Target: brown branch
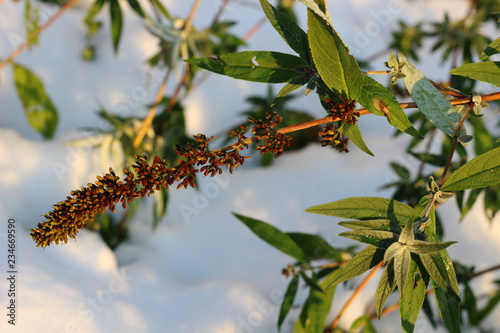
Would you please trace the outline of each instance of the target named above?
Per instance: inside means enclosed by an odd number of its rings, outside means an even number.
[[[38,34],[42,33],[45,30],[58,18],[66,11],[75,5],[80,0],[71,0],[60,7],[58,11],[42,25],[39,29]],[[9,56],[0,63],[0,70],[22,53],[26,47],[30,44],[26,41],[18,46]]]
[[[337,316],[330,327],[333,329],[337,326],[338,322],[343,314],[354,299],[368,283],[376,272],[382,267],[383,262],[380,262],[379,264],[375,266],[372,270],[359,286],[356,289],[353,294],[346,303]]]
[[[391,72],[387,70],[381,70],[379,71],[363,71],[363,74],[370,75],[384,74],[388,74]]]
[[[267,22],[267,18],[268,17],[264,16],[253,26],[246,32],[242,38],[242,40],[246,42]]]
[[[171,72],[171,68],[169,68],[166,74],[163,79],[154,101],[154,103],[151,107],[147,116],[144,120],[144,122],[135,139],[134,138],[133,147],[135,148],[139,147],[148,129],[152,124],[156,110],[156,107],[160,102],[163,96],[168,78]]]

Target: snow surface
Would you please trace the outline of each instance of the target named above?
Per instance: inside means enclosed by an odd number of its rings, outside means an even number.
[[[98,59],[92,63],[81,62],[79,54],[86,42],[81,22],[89,0],[65,14],[40,37],[40,45],[16,60],[31,68],[41,77],[60,114],[60,123],[54,141],[43,141],[28,125],[15,92],[9,66],[1,71],[0,148],[0,237],[2,280],[0,284],[1,332],[275,332],[280,301],[288,282],[279,272],[294,261],[260,240],[230,214],[235,212],[264,220],[285,231],[299,231],[320,234],[334,246],[343,247],[354,243],[337,236],[342,230],[332,218],[304,213],[307,207],[352,196],[391,196],[390,192],[375,189],[395,178],[386,161],[398,161],[415,171],[416,163],[404,156],[404,143],[391,139],[392,130],[381,117],[363,117],[360,122],[365,138],[376,157],[371,157],[354,148],[346,155],[312,145],[300,151],[286,154],[268,168],[242,167],[233,175],[199,179],[201,191],[187,190],[172,191],[167,216],[155,232],[151,232],[150,199],[130,223],[131,237],[113,253],[95,233],[81,230],[76,240],[64,245],[36,248],[28,234],[53,204],[65,198],[71,190],[92,181],[105,171],[99,151],[65,146],[68,140],[87,136],[78,128],[104,126],[95,114],[100,103],[113,113],[145,115],[140,105],[151,102],[158,86],[158,73],[145,73],[143,62],[155,49],[155,44],[128,10],[119,55],[114,57],[110,45],[107,16],[102,17],[106,24],[98,36]],[[422,17],[441,17],[449,5],[448,1],[404,2],[399,11],[388,11],[396,2],[359,1],[329,1],[329,10],[340,34],[356,55],[371,55],[384,48],[386,38],[399,19],[412,21]],[[190,133],[216,133],[243,120],[237,113],[246,108],[244,98],[250,94],[264,94],[266,86],[213,75],[185,101]],[[449,247],[451,256],[481,269],[497,262],[500,253],[499,222],[489,225],[478,204],[461,224],[457,224],[458,214],[453,201],[440,208],[445,220],[446,240],[459,240],[460,246]],[[17,308],[16,327],[7,324],[6,224],[9,218],[15,218],[17,237]],[[4,56],[11,52],[22,35],[22,3],[9,2],[0,5],[0,53]],[[241,20],[235,31],[242,34],[263,15],[258,9],[243,7],[246,2],[233,1],[224,17]],[[376,283],[375,278],[358,297],[338,324],[347,329],[353,320],[364,313],[373,300]],[[248,48],[290,52],[270,26],[266,25],[253,38]],[[194,24],[207,25],[221,1],[204,1],[196,17]],[[428,57],[419,68],[437,78],[446,76],[446,68],[434,57]],[[353,291],[348,286],[338,286],[329,319],[333,319]],[[393,314],[376,323],[381,332],[400,332],[399,315]],[[169,1],[165,5],[178,16],[186,16],[191,2]],[[297,105],[309,109],[315,116],[323,115],[315,98],[300,98]],[[487,290],[496,274],[488,274],[475,282],[478,290]],[[466,10],[466,1],[454,2],[452,16],[460,16]],[[298,312],[293,310],[281,330],[290,333]],[[416,332],[432,331],[422,314],[417,323]],[[490,315],[489,327],[500,327],[500,316]],[[49,17],[56,11],[53,7],[43,6],[42,15]],[[301,23],[305,22],[304,11],[298,6]],[[296,304],[307,296],[302,289]],[[368,41],[359,36],[373,31]],[[385,19],[379,15],[384,11],[391,14]],[[137,95],[138,90],[147,91],[146,95]],[[134,104],[124,102],[132,96]]]

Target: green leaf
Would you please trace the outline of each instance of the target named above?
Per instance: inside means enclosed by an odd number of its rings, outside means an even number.
[[[311,63],[308,39],[307,35],[290,17],[275,8],[266,0],[259,0],[266,16],[275,29],[290,47],[307,63]]]
[[[290,236],[284,233],[275,227],[269,224],[259,220],[247,217],[235,213],[231,213],[241,221],[253,232],[260,238],[269,244],[273,246],[282,252],[291,256],[299,261],[304,260],[306,256],[300,247],[294,242]]]
[[[486,61],[488,62],[471,63],[463,65],[454,69],[450,71],[450,74],[466,77],[475,80],[489,83],[494,85],[500,87],[500,62]]]
[[[338,223],[339,225],[355,230],[372,229],[377,230],[390,231],[397,234],[400,234],[402,230],[401,226],[393,221],[386,219],[379,219],[375,220],[371,220],[351,221],[343,221]]]
[[[391,244],[397,241],[398,235],[394,233],[389,231],[373,230],[363,229],[365,230],[359,230],[340,233],[339,236],[348,238],[371,245],[375,246],[379,248],[387,248]]]
[[[131,7],[137,14],[143,18],[147,17],[146,16],[142,8],[137,0],[127,0],[127,1]]]
[[[400,297],[404,299],[404,287],[408,276],[411,259],[411,255],[406,245],[402,245],[402,250],[399,255],[394,256],[393,260],[394,264],[394,271],[396,282],[398,286]]]
[[[405,247],[406,246],[398,242],[395,242],[385,251],[384,256],[384,263],[386,263],[395,257],[402,255],[404,251]]]
[[[400,299],[400,314],[403,331],[410,333],[414,331],[415,324],[426,295],[427,284],[421,277],[418,281],[415,273],[418,272],[418,266],[416,262],[412,260],[409,269],[408,275],[404,287],[403,295]]]
[[[295,275],[290,282],[285,293],[280,309],[278,321],[278,331],[280,331],[282,325],[286,317],[293,305],[294,300],[298,289],[299,280],[299,276]]]
[[[443,191],[458,191],[468,189],[484,188],[496,184],[500,182],[500,146],[476,157],[456,170],[444,183],[441,189]]]
[[[329,312],[335,290],[335,288],[330,288],[324,293],[311,288],[309,295],[304,305],[294,328],[293,333],[312,333],[323,332],[326,318]],[[319,284],[322,289],[326,289],[326,279]]]
[[[317,284],[318,283],[306,275],[304,271],[300,271],[299,273],[305,282],[310,288],[320,292],[322,293],[326,292]]]
[[[417,138],[422,138],[421,134],[414,128],[394,95],[381,84],[369,76],[365,76],[363,81],[362,92],[357,101],[372,113],[379,116],[386,116],[390,124],[402,132],[404,132]],[[388,117],[384,111],[386,109],[390,112]]]
[[[417,68],[412,65],[400,51],[399,54],[399,61],[405,65],[400,69],[405,76],[403,79],[407,89],[420,110],[428,120],[445,133],[453,137],[461,120],[460,115],[450,103]],[[464,130],[459,134],[465,134]]]
[[[305,75],[300,75],[295,77],[282,88],[277,95],[273,101],[271,105],[272,106],[273,106],[282,98],[286,96],[290,93],[298,89],[309,82],[309,77]]]
[[[487,46],[480,56],[480,60],[484,60],[488,57],[492,55],[500,53],[500,37],[499,37]]]
[[[222,55],[218,58],[198,58],[184,60],[190,64],[195,65],[215,73],[224,75],[238,79],[256,82],[281,83],[290,81],[295,77],[299,75],[295,68],[306,65],[302,59],[296,56],[279,52],[265,51],[246,51],[242,52],[232,53]]]
[[[319,16],[326,22],[332,26],[333,26],[330,16],[328,13],[326,6],[325,0],[298,0],[304,5]]]
[[[364,152],[372,156],[374,156],[374,155],[369,149],[362,138],[361,133],[357,124],[352,124],[345,123],[343,127],[343,131],[346,136],[360,149]]]
[[[152,0],[152,2],[159,10],[163,15],[166,18],[170,21],[172,21],[172,17],[170,15],[168,11],[163,5],[160,0]]]
[[[386,219],[401,221],[405,221],[409,218],[416,218],[418,215],[413,208],[393,199],[380,198],[376,197],[352,197],[330,203],[314,206],[306,209],[306,212],[345,218],[353,218],[362,220],[375,218]]]
[[[353,100],[357,100],[361,93],[364,76],[360,70],[358,64],[353,56],[349,54],[349,51],[332,26],[328,26],[324,19],[319,16],[312,11],[308,9],[308,31],[309,43],[314,63],[322,79],[330,89],[341,94],[346,98]]]
[[[405,167],[400,164],[394,162],[390,162],[390,165],[394,172],[401,178],[408,181],[411,175],[409,170]]]
[[[475,203],[479,195],[483,190],[484,189],[474,189],[472,190],[471,190],[468,196],[467,200],[465,204],[461,209],[461,213],[460,220],[461,222],[463,219],[470,210]],[[459,193],[465,193],[463,192],[456,192]]]
[[[377,332],[371,321],[370,316],[371,315],[363,315],[355,320],[351,326],[349,333],[350,332],[355,332],[353,331],[359,332],[359,330],[355,330],[361,327],[364,323],[363,331],[362,329],[361,333],[375,333]]]
[[[415,236],[414,238],[413,225],[413,220],[411,217],[406,223],[399,237],[399,243],[407,245],[412,245],[414,242]]]
[[[15,81],[16,90],[21,101],[30,125],[46,139],[52,139],[58,123],[58,114],[56,108],[47,93],[40,79],[30,70],[18,64],[13,64],[14,81]]]
[[[414,253],[419,254],[432,254],[440,251],[457,242],[456,241],[442,242],[431,242],[415,240],[412,244],[408,246],[409,250]]]
[[[447,269],[448,266],[445,262],[441,256],[441,253],[437,253],[429,254],[424,254],[420,255],[421,260],[425,267],[433,282],[434,282],[442,289],[454,296],[456,300],[459,300],[458,291],[456,293],[451,286],[450,275]]]
[[[384,256],[385,250],[376,248],[375,246],[370,245],[364,249],[356,254],[345,266],[335,271],[328,276],[324,281],[328,281],[327,286],[328,289],[338,284],[360,275],[372,268],[378,264],[383,260]]]
[[[377,287],[375,301],[376,309],[376,313],[379,320],[380,320],[385,303],[387,299],[394,290],[396,286],[394,272],[394,268],[392,260],[386,267],[380,279]]]
[[[288,236],[301,248],[305,255],[308,260],[331,259],[339,261],[343,261],[343,252],[338,250],[334,248],[325,240],[321,237],[317,235],[308,234],[302,233],[287,233]]]
[[[169,192],[164,188],[166,187],[162,187],[160,191],[156,191],[154,196],[153,215],[153,230],[156,230],[157,227],[160,222],[165,215],[167,211],[167,205],[169,197]]]
[[[445,325],[449,332],[454,332],[458,333],[461,332],[460,327],[460,302],[453,296],[448,292],[442,289],[434,280],[431,284],[434,291],[436,301],[440,315]]]
[[[112,36],[113,46],[115,54],[118,52],[118,48],[121,36],[122,29],[123,23],[122,12],[118,0],[109,0],[110,12],[111,28],[111,32]]]

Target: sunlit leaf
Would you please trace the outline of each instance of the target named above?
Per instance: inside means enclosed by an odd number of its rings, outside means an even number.
[[[362,105],[372,113],[379,116],[385,116],[390,124],[402,132],[404,132],[417,138],[422,138],[419,132],[414,128],[394,95],[381,84],[375,80],[368,76],[365,76],[363,81],[362,92],[357,100]],[[385,115],[388,111],[389,116]]]
[[[390,294],[395,290],[396,284],[394,274],[394,268],[392,260],[386,267],[380,279],[377,287],[375,300],[376,312],[378,319],[380,320],[385,303]]]
[[[366,219],[372,219],[376,218],[385,219],[389,219],[406,222],[410,218],[416,218],[418,215],[413,208],[393,199],[389,199],[376,197],[354,197],[344,199],[330,203],[314,206],[306,209],[306,212],[345,218]]]
[[[361,93],[364,76],[360,70],[358,64],[353,56],[349,54],[349,51],[344,43],[340,38],[331,25],[327,25],[325,20],[312,11],[308,9],[308,34],[311,51],[315,65],[322,79],[332,91],[340,93],[346,98],[353,100],[357,100]]]
[[[480,56],[480,60],[484,60],[488,57],[492,55],[500,53],[500,37],[499,37],[487,46]]]
[[[454,69],[450,71],[450,74],[466,77],[475,80],[489,83],[494,85],[500,87],[500,62],[486,61],[488,62],[471,63],[463,65]]]
[[[369,155],[374,156],[374,155],[367,146],[363,139],[362,138],[361,133],[357,124],[353,124],[351,125],[347,123],[346,123],[343,128],[344,128],[343,132],[350,140],[352,142],[361,150]]]
[[[215,73],[224,75],[239,79],[256,82],[279,83],[288,82],[300,74],[295,69],[306,64],[302,59],[296,56],[279,52],[265,51],[244,51],[242,52],[223,54],[216,58],[212,57],[190,59],[184,60],[188,63],[210,71]]]
[[[44,86],[40,79],[30,70],[18,64],[13,64],[14,72],[14,79],[17,93],[23,106],[30,125],[46,139],[52,139],[58,123],[58,114],[55,106],[45,90]]]
[[[500,146],[476,157],[456,170],[444,183],[441,190],[446,191],[458,191],[468,189],[484,188],[496,184],[500,182]]]

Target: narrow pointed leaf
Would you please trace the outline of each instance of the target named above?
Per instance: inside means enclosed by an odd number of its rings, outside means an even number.
[[[294,69],[307,64],[302,59],[294,55],[270,51],[245,51],[241,52],[231,53],[221,55],[217,58],[198,58],[184,60],[188,63],[218,74],[224,75],[238,79],[256,82],[277,83],[290,82],[295,76],[301,75]]]
[[[430,242],[415,240],[412,245],[409,245],[408,248],[412,253],[421,254],[430,254],[438,252],[442,250],[455,243],[457,243],[455,241],[443,242]]]
[[[404,249],[404,245],[398,242],[395,242],[385,251],[384,256],[384,262],[386,263],[390,260],[397,256],[399,256],[403,253]]]
[[[30,125],[46,139],[51,139],[53,136],[57,126],[58,120],[58,116],[56,108],[47,93],[41,80],[30,70],[18,64],[13,64],[14,72],[14,78],[16,90],[24,109]]]
[[[404,286],[406,282],[409,270],[411,259],[411,255],[409,251],[405,245],[403,245],[401,253],[393,257],[394,267],[394,272],[396,281],[400,295],[400,298],[404,298]]]
[[[416,321],[425,298],[427,288],[427,284],[421,277],[417,282],[415,273],[418,272],[418,267],[416,262],[412,260],[409,269],[408,275],[404,287],[403,295],[400,299],[400,314],[403,332],[410,333],[414,331]]]
[[[307,35],[290,17],[275,8],[266,0],[259,0],[266,16],[275,29],[285,41],[306,63],[310,63],[309,45]]]
[[[376,313],[379,320],[380,320],[385,303],[387,299],[394,290],[396,286],[396,283],[394,273],[394,268],[392,260],[386,267],[380,279],[377,287],[375,299]]]
[[[442,131],[450,136],[454,136],[461,119],[459,114],[446,98],[432,84],[415,66],[413,66],[403,54],[399,51],[399,62],[403,64],[401,70],[405,77],[403,78],[405,85],[413,99],[422,113],[424,114],[427,119]],[[464,130],[459,134],[465,134]]]
[[[109,0],[109,4],[111,25],[111,31],[114,51],[116,55],[117,51],[118,53],[118,48],[121,36],[122,29],[123,23],[122,12],[118,0]]]
[[[436,301],[440,315],[445,325],[449,332],[454,333],[461,333],[460,324],[460,302],[453,296],[448,292],[442,289],[436,282],[432,282],[431,284],[434,291]]]
[[[500,87],[500,62],[495,62],[489,61],[487,62],[471,63],[463,65],[454,69],[450,71],[450,74],[462,76],[475,80],[489,83],[494,85]]]
[[[300,275],[303,279],[306,284],[311,288],[322,293],[326,292],[319,286],[317,282],[316,282],[312,279],[306,275],[304,271],[300,271],[299,273]]]
[[[360,97],[364,76],[360,70],[358,64],[336,32],[331,25],[327,25],[325,20],[312,11],[308,9],[308,32],[309,42],[314,63],[322,79],[331,90],[343,94],[347,99],[356,100]]]
[[[455,291],[450,280],[450,274],[447,270],[448,266],[439,253],[430,254],[419,255],[432,281],[442,289],[451,295],[457,300],[460,299],[457,291]]]
[[[476,157],[456,170],[444,183],[441,189],[444,191],[458,191],[468,189],[484,188],[496,184],[500,182],[500,146]]]
[[[379,116],[387,116],[383,110],[384,106],[389,112],[388,122],[393,126],[402,132],[404,132],[417,138],[422,138],[421,134],[414,128],[394,95],[386,88],[381,84],[369,76],[365,76],[363,81],[362,92],[357,101],[372,113]]]
[[[237,214],[233,212],[233,215],[241,221],[253,232],[260,238],[284,253],[289,255],[298,260],[304,260],[306,257],[304,253],[300,247],[294,242],[290,236],[271,225],[262,221]]]
[[[295,77],[282,88],[277,95],[273,101],[271,106],[273,106],[282,98],[286,96],[290,93],[298,89],[309,82],[309,77],[304,75],[300,75]]]
[[[301,248],[305,255],[308,260],[329,259],[340,261],[344,260],[343,259],[343,251],[334,248],[325,240],[321,237],[317,235],[308,234],[302,233],[287,233],[288,236]]]
[[[401,226],[393,221],[386,219],[381,219],[377,220],[345,221],[337,223],[340,225],[351,229],[352,230],[357,230],[370,229],[377,230],[390,231],[395,233],[400,234],[402,229]]]
[[[500,37],[499,37],[487,46],[480,56],[480,60],[484,60],[488,57],[492,55],[500,53]]]
[[[371,219],[375,218],[386,219],[401,221],[407,221],[409,217],[414,218],[418,216],[418,215],[413,208],[393,199],[380,198],[376,197],[353,197],[329,203],[315,206],[306,209],[306,212],[345,218],[366,219]]]
[[[300,0],[298,1],[305,5],[308,9],[312,11],[320,17],[326,22],[332,26],[333,26],[332,22],[327,10],[325,1],[323,0]]]
[[[330,288],[326,290],[327,285],[325,280],[320,283],[320,287],[327,291],[324,293],[311,288],[309,295],[304,305],[294,328],[293,333],[308,333],[323,332],[326,318],[330,310],[335,288]]]
[[[348,238],[371,245],[381,248],[386,248],[396,241],[398,240],[398,235],[389,231],[371,230],[366,229],[364,230],[360,230],[344,232],[339,234],[339,236]]]
[[[328,276],[324,281],[328,281],[327,285],[329,289],[330,288],[338,284],[360,275],[372,268],[378,264],[383,260],[384,254],[385,251],[370,245],[358,253],[343,267],[335,271]]]
[[[286,317],[293,305],[294,300],[298,289],[299,280],[299,276],[295,275],[290,282],[285,293],[280,309],[278,320],[278,331],[280,330],[283,323]]]
[[[399,242],[403,244],[410,245],[414,243],[414,238],[413,225],[412,223],[413,219],[409,219],[406,223],[399,238]]]
[[[374,155],[367,146],[363,139],[362,138],[361,133],[357,124],[353,124],[351,125],[346,123],[344,126],[344,134],[360,149],[364,152],[369,155],[374,156]]]

